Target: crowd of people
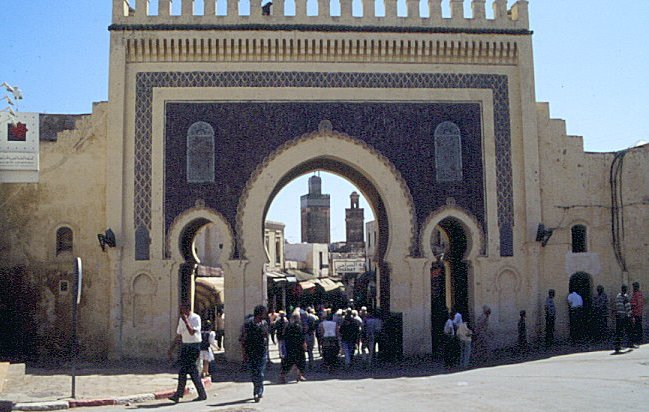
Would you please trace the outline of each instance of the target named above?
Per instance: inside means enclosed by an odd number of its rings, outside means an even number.
[[[281,364],[279,383],[286,383],[287,377],[294,369],[297,382],[306,380],[307,370],[314,367],[314,351],[317,350],[327,371],[331,372],[338,367],[351,368],[360,356],[369,367],[376,358],[376,347],[380,338],[384,337],[383,322],[377,312],[362,306],[358,311],[352,308],[334,309],[322,306],[318,307],[291,308],[288,314],[283,311],[268,313],[265,306],[259,304],[243,323],[239,339],[244,360],[251,374],[254,401],[259,402],[264,396],[264,374],[270,359],[269,342],[276,343]],[[603,288],[600,284],[590,306],[586,311],[583,297],[573,290],[567,297],[570,338],[573,343],[584,341],[605,341],[610,337],[607,318],[612,312],[615,322],[614,348],[617,353],[621,352],[624,339],[628,348],[635,348],[643,342],[642,315],[644,307],[643,296],[638,282],[634,282],[632,296],[628,297],[626,285],[622,285],[611,306]],[[181,305],[175,344],[180,344],[178,386],[176,393],[168,399],[178,402],[183,395],[188,374],[197,389],[198,397],[194,400],[203,400],[207,397],[199,374],[209,375],[209,366],[214,360],[213,347],[222,348],[224,319],[222,311],[217,312],[214,331],[210,320],[204,322],[186,305]],[[491,307],[484,305],[472,328],[457,309],[450,310],[443,328],[443,338],[440,347],[446,368],[470,368],[473,356],[486,361],[491,353],[490,345],[493,340],[489,326]],[[544,305],[545,323],[545,346],[549,347],[554,344],[557,313],[556,292],[550,288]],[[526,311],[521,309],[518,324],[518,347],[523,353],[528,348]],[[168,352],[171,358],[175,347]]]
[[[573,344],[589,341],[596,342],[605,342],[610,338],[609,325],[609,314],[613,314],[615,325],[614,345],[616,353],[621,353],[623,340],[626,336],[626,346],[631,349],[640,345],[643,337],[642,322],[642,315],[644,308],[643,296],[638,282],[632,282],[633,292],[630,298],[627,293],[628,289],[627,285],[622,285],[619,292],[611,305],[602,285],[597,285],[597,295],[593,296],[590,308],[585,306],[583,297],[574,289],[567,297],[569,312],[569,323],[570,339]],[[545,304],[545,343],[547,347],[553,344],[557,309],[554,301],[555,297],[555,290],[549,289]]]
[[[363,307],[358,311],[351,308],[334,310],[324,307],[315,308],[311,307],[303,308],[297,307],[291,311],[289,316],[283,311],[268,313],[263,305],[256,307],[253,314],[247,317],[241,329],[240,340],[245,362],[248,366],[253,384],[253,395],[255,402],[259,402],[263,396],[263,385],[265,369],[269,359],[269,339],[277,345],[281,364],[279,383],[286,383],[288,374],[295,370],[297,382],[306,380],[306,369],[314,367],[314,350],[317,349],[326,369],[331,372],[339,366],[339,359],[342,354],[345,367],[349,368],[354,364],[354,355],[360,355],[371,365],[376,353],[377,339],[382,330],[382,322],[373,311]]]

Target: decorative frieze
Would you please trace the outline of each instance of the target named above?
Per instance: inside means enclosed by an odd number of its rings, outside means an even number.
[[[515,41],[507,41],[420,39],[404,36],[400,38],[344,38],[334,35],[304,35],[301,39],[291,35],[281,35],[274,38],[261,38],[253,33],[243,36],[235,36],[231,33],[223,33],[218,37],[130,38],[126,40],[127,62],[131,63],[152,62],[189,62],[193,61],[208,62],[233,61],[260,62],[268,61],[279,62],[304,61],[323,62],[383,62],[406,63],[473,63],[511,65],[517,63],[518,47]]]

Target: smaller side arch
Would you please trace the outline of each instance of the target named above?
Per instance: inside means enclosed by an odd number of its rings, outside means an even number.
[[[445,206],[430,214],[421,228],[419,239],[419,245],[424,257],[429,260],[430,265],[435,259],[429,241],[436,226],[446,218],[455,218],[461,223],[468,237],[467,242],[467,251],[465,257],[466,260],[472,260],[481,255],[485,255],[485,238],[484,233],[480,224],[474,216],[468,212],[456,206]]]
[[[181,244],[184,233],[189,228],[196,226],[195,230],[204,225],[210,223],[214,224],[224,238],[222,251],[222,255],[229,259],[232,258],[234,247],[234,236],[231,228],[224,216],[217,211],[208,207],[198,206],[186,210],[175,218],[170,227],[167,234],[165,256],[181,263],[186,261],[182,249]]]
[[[47,249],[51,255],[56,258],[67,258],[73,255],[75,248],[75,240],[79,235],[79,229],[75,225],[68,222],[61,222],[52,226],[49,239],[51,239],[47,246]],[[66,240],[71,243],[66,244]]]

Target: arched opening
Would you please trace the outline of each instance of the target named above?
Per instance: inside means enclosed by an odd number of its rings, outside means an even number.
[[[593,288],[591,275],[585,272],[576,272],[569,278],[569,293],[576,292],[581,298],[583,302],[582,309],[575,312],[570,308],[570,334],[573,341],[578,341],[586,338],[586,333],[590,330],[592,299],[592,292]]]
[[[438,350],[442,341],[443,327],[450,310],[455,310],[461,313],[464,321],[469,322],[471,318],[469,299],[469,264],[466,258],[468,247],[468,236],[461,221],[454,217],[446,217],[435,226],[430,237],[430,246],[435,258],[430,268],[431,284],[431,330],[434,353]]]
[[[578,224],[571,227],[571,239],[572,253],[582,253],[587,252],[587,231],[586,226]]]
[[[404,289],[400,289],[401,294],[391,296],[391,274],[398,281],[405,277],[406,258],[416,249],[416,219],[412,197],[406,183],[392,163],[377,151],[363,142],[333,130],[328,122],[322,121],[318,131],[306,134],[285,144],[266,157],[248,181],[237,209],[236,230],[240,242],[237,249],[241,257],[245,258],[244,275],[252,274],[245,279],[245,284],[250,286],[243,294],[251,298],[244,303],[247,312],[253,307],[252,302],[259,302],[265,285],[257,273],[263,273],[263,266],[268,261],[263,238],[263,228],[271,202],[283,187],[297,177],[317,170],[330,172],[349,180],[365,197],[373,209],[377,227],[377,267],[376,286],[379,308],[385,313],[392,311],[403,313],[414,310],[405,298]],[[395,340],[402,337],[401,329],[395,327]],[[391,325],[384,323],[386,330]]]
[[[273,189],[265,209],[264,220],[268,226],[268,215],[273,222],[286,215],[285,210],[280,214],[270,209],[277,199],[284,196],[284,189],[294,193],[295,217],[293,225],[298,225],[299,234],[291,235],[291,228],[287,224],[287,237],[284,244],[285,258],[285,271],[289,280],[283,287],[287,289],[278,300],[277,293],[283,293],[270,289],[277,279],[270,279],[268,302],[271,307],[289,308],[297,305],[328,306],[335,308],[345,307],[350,304],[357,307],[389,307],[389,287],[386,274],[382,278],[382,262],[386,247],[388,232],[386,212],[379,194],[373,184],[357,170],[337,160],[328,158],[317,158],[298,165],[281,178]],[[372,221],[371,227],[376,227],[376,245],[369,253],[364,242],[366,221]],[[376,296],[378,279],[383,279],[383,298]],[[267,243],[267,262],[272,261],[272,248]],[[299,260],[309,260],[306,267],[301,267]],[[361,209],[361,200],[370,207]],[[326,226],[325,230],[312,226]],[[269,239],[265,230],[266,244]]]
[[[57,256],[64,253],[68,253],[69,254],[73,252],[73,232],[71,228],[64,226],[57,229],[56,234],[56,254]]]
[[[318,170],[297,177],[282,188],[272,200],[265,219],[264,244],[266,255],[265,271],[269,311],[288,310],[295,307],[314,307],[344,308],[351,304],[357,307],[375,307],[377,302],[375,296],[368,292],[369,272],[369,263],[373,257],[364,241],[366,222],[374,222],[373,208],[368,205],[361,191],[345,178],[333,173]]]
[[[224,320],[221,316],[225,311],[225,300],[224,296],[225,282],[224,260],[229,259],[232,248],[232,237],[229,228],[222,217],[212,210],[202,207],[198,207],[187,211],[177,218],[170,228],[169,243],[171,257],[178,263],[178,302],[192,304],[193,311],[201,317],[203,330],[207,329],[208,321],[212,329],[217,330],[217,336],[223,336]],[[217,327],[221,330],[219,334]]]

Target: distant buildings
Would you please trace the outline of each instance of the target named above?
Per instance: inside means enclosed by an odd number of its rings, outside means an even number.
[[[321,194],[321,177],[314,175],[309,178],[308,185],[309,192],[305,195],[301,196],[301,243],[319,243],[330,244],[330,198],[329,194]]]

